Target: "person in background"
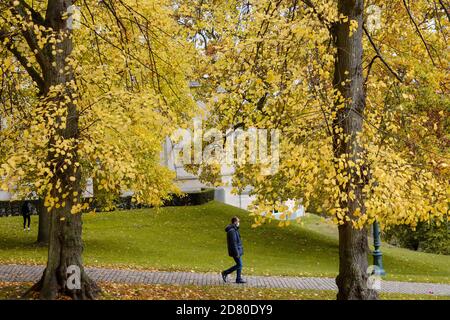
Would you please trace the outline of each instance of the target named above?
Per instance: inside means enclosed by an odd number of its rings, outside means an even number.
[[[231,223],[224,229],[227,233],[227,239],[228,253],[235,261],[237,264],[226,270],[221,273],[223,281],[227,283],[227,277],[231,272],[237,271],[236,283],[247,283],[242,278],[242,269],[243,265],[242,262],[243,248],[239,230],[239,218],[235,216],[231,219]]]
[[[27,200],[25,200],[22,205],[21,209],[21,213],[23,217],[23,223],[24,231],[27,231],[26,226],[28,227],[28,231],[30,231],[30,227],[32,210],[31,203]]]

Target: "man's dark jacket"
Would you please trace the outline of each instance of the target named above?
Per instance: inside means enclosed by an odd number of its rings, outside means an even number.
[[[27,216],[31,215],[32,212],[31,207],[31,206],[28,201],[24,201],[21,208],[21,213],[23,216]]]
[[[229,256],[234,257],[242,256],[243,254],[243,248],[239,231],[239,227],[238,227],[234,224],[230,224],[224,229],[227,233],[227,238],[228,252]]]

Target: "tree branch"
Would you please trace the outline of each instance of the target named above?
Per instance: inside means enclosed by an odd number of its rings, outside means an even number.
[[[27,28],[28,29],[22,30],[22,34],[26,41],[30,49],[30,51],[34,53],[36,57],[36,59],[40,66],[42,71],[50,69],[48,68],[50,63],[43,53],[38,44],[35,33],[31,29]],[[23,19],[28,20],[30,16],[25,12],[25,7],[22,6],[22,0],[19,5],[11,7],[11,12],[16,15],[20,15]],[[43,26],[47,25],[45,21],[41,16],[43,24],[42,25]],[[33,12],[30,11],[32,20]],[[34,23],[41,25],[38,23],[33,20]],[[39,19],[40,18],[34,18]]]
[[[31,7],[25,0],[20,0],[20,5],[25,9],[30,11],[32,19],[33,22],[39,25],[46,26],[46,22],[42,15]]]
[[[39,72],[33,67],[29,63],[29,62],[26,57],[24,57],[14,45],[12,41],[9,41],[6,45],[6,47],[14,56],[20,63],[27,72],[32,79],[37,85],[40,91],[39,95],[40,93],[41,95],[44,90],[44,81]],[[4,42],[2,41],[7,37],[7,33],[3,31],[0,31],[0,42]]]
[[[450,22],[450,15],[449,11],[448,6],[445,5],[442,0],[439,0],[439,2],[441,6],[445,12],[447,17],[449,20]]]
[[[378,57],[391,73],[396,77],[398,81],[403,83],[403,79],[398,75],[386,61],[381,54],[380,51],[374,42],[365,26],[366,25],[363,25],[363,29],[371,44],[375,51],[377,55],[376,57]],[[375,58],[374,58],[371,63],[372,65],[375,59]]]
[[[414,25],[417,32],[422,41],[431,60],[434,67],[435,66],[436,68],[436,65],[430,51],[429,47],[420,30],[412,15],[411,11],[406,2],[406,0],[404,0],[402,1],[410,19],[410,20],[413,24]]]
[[[332,28],[330,25],[330,24],[323,15],[318,12],[315,6],[311,0],[301,0],[304,4],[311,8],[313,11],[317,16],[320,22],[321,22],[326,26],[330,33],[331,35],[332,33]]]
[[[368,80],[372,66],[377,58],[381,58],[380,57],[377,53],[372,59],[368,66],[368,70],[367,73],[364,83],[366,84]]]

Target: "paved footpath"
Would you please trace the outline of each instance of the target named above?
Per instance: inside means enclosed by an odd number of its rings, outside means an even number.
[[[231,285],[238,286],[231,282],[224,284],[219,274],[209,273],[176,272],[146,271],[122,269],[86,268],[87,272],[94,280],[108,282],[134,284],[166,284],[189,285]],[[334,278],[303,277],[259,276],[246,276],[247,283],[243,286],[252,287],[297,289],[304,290],[337,290]],[[417,283],[409,282],[384,281],[382,279],[380,287],[382,292],[412,294],[429,294],[450,296],[450,285],[446,284]],[[0,265],[0,281],[11,282],[28,282],[37,281],[40,277],[44,268],[43,266],[20,265]]]

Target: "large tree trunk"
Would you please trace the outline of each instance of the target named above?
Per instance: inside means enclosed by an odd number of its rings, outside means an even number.
[[[38,233],[37,244],[40,245],[44,246],[48,245],[50,236],[50,216],[44,204],[44,200],[43,199],[39,199],[38,209],[37,207],[39,217],[38,228]]]
[[[61,295],[67,295],[75,299],[93,299],[99,291],[98,287],[86,274],[83,267],[82,254],[83,249],[82,238],[82,224],[81,213],[71,213],[73,206],[80,202],[81,189],[80,187],[81,173],[79,168],[76,164],[78,160],[78,110],[75,101],[77,97],[73,95],[75,80],[74,72],[67,63],[67,59],[72,53],[72,41],[71,30],[67,28],[66,21],[63,17],[69,7],[73,4],[73,0],[49,0],[46,16],[46,20],[53,30],[58,39],[55,50],[56,54],[52,55],[53,48],[49,45],[44,49],[50,62],[48,69],[43,70],[45,86],[43,102],[47,108],[55,107],[66,110],[66,126],[60,126],[63,120],[59,117],[55,120],[56,124],[51,133],[49,146],[58,146],[61,141],[69,141],[70,148],[63,154],[49,151],[48,158],[49,162],[56,164],[51,166],[53,187],[48,195],[53,199],[59,198],[55,202],[59,205],[51,207],[49,214],[50,222],[48,256],[47,265],[42,278],[32,289],[40,292],[40,299],[54,299]],[[58,92],[50,92],[56,87],[61,88]],[[64,200],[62,194],[66,194]],[[61,190],[57,189],[59,184]]]
[[[367,233],[367,229],[357,230],[350,223],[346,223],[339,227],[339,272],[336,281],[339,291],[338,290],[337,300],[352,300],[356,299],[361,300],[378,299],[377,292],[367,287],[368,276],[367,271],[368,265],[367,256],[368,252]]]
[[[75,214],[70,214],[70,208],[66,208],[61,210],[55,210],[51,216],[51,236],[49,245],[47,266],[40,282],[40,299],[54,299],[60,294],[69,296],[75,299],[94,299],[99,290],[96,284],[87,275],[84,270],[82,258],[82,253],[83,247],[81,238],[82,226],[81,213]]]
[[[339,255],[340,259],[339,272],[336,281],[339,290],[337,298],[341,300],[356,299],[377,299],[377,293],[367,287],[368,247],[367,230],[354,228],[352,222],[356,217],[355,213],[358,209],[362,215],[366,212],[363,189],[367,179],[364,173],[367,169],[364,163],[364,150],[358,138],[362,131],[365,105],[365,92],[362,69],[362,60],[363,50],[362,45],[364,0],[338,0],[338,13],[348,17],[348,21],[336,23],[332,28],[336,53],[334,77],[333,82],[334,86],[346,101],[344,107],[336,98],[335,109],[337,116],[334,122],[334,140],[333,144],[335,161],[343,160],[347,165],[350,160],[357,165],[355,170],[346,165],[343,172],[350,178],[349,183],[340,185],[340,192],[348,195],[348,199],[340,201],[340,207],[345,210],[350,220],[339,226]],[[358,28],[350,35],[350,24],[352,20],[358,21]],[[355,196],[350,198],[350,194]]]

